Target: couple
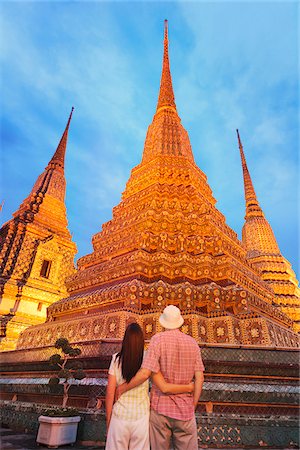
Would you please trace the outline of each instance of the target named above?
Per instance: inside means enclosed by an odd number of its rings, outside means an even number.
[[[190,336],[186,335],[179,330],[184,321],[179,309],[175,306],[169,305],[164,310],[159,319],[160,324],[165,328],[164,332],[154,335],[150,342],[148,350],[144,357],[144,335],[138,323],[132,323],[127,327],[120,352],[113,355],[110,367],[106,397],[106,411],[107,435],[106,450],[149,450],[149,430],[152,450],[169,450],[171,436],[173,441],[174,450],[198,450],[196,421],[194,411],[200,396],[204,379],[203,374],[204,368],[199,347],[196,341]],[[150,419],[149,414],[148,380],[151,375],[152,382]]]

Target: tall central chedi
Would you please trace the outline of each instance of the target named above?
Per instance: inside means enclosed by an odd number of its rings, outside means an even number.
[[[182,124],[176,108],[170,71],[168,51],[168,31],[165,23],[163,65],[157,109],[152,122],[148,129],[141,163],[133,169],[120,203],[113,210],[113,219],[103,225],[102,230],[92,238],[93,252],[78,261],[78,271],[66,280],[69,297],[59,301],[49,307],[47,323],[27,329],[20,338],[18,348],[52,345],[59,336],[67,337],[71,342],[99,341],[104,338],[122,338],[127,322],[135,320],[141,323],[147,340],[160,329],[158,318],[166,304],[179,305],[186,320],[181,330],[192,335],[199,342],[290,347],[297,346],[297,336],[292,330],[293,321],[276,305],[273,287],[263,280],[260,269],[248,259],[246,245],[239,240],[236,234],[225,222],[225,218],[215,207],[216,201],[213,196],[205,175],[195,164],[188,135]]]

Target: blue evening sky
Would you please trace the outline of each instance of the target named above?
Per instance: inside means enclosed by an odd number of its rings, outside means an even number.
[[[189,134],[196,162],[206,174],[220,210],[226,217],[227,222],[240,236],[245,212],[242,172],[235,130],[239,128],[250,172],[259,201],[274,231],[282,253],[293,265],[294,270],[298,271],[298,153],[299,131],[298,115],[299,63],[298,59],[299,15],[298,1],[259,1],[161,2],[139,1],[132,2],[42,1],[1,1],[1,199],[5,200],[1,221],[7,221],[30,191],[36,179],[53,155],[65,126],[72,104],[75,109],[70,129],[66,163],[67,194],[66,200],[69,225],[80,256],[92,251],[91,238],[112,215],[112,208],[119,202],[131,169],[140,162],[147,128],[155,112],[161,72],[163,24],[166,17],[169,21],[170,59],[177,108],[183,124]]]

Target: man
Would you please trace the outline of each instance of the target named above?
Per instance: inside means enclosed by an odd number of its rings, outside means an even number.
[[[184,321],[180,311],[175,305],[169,305],[164,310],[159,319],[160,324],[165,328],[164,332],[156,334],[152,338],[141,369],[129,383],[121,385],[117,391],[117,397],[137,386],[149,378],[152,372],[156,373],[160,371],[167,382],[177,384],[188,384],[194,378],[194,394],[181,394],[173,395],[162,393],[153,383],[151,391],[150,436],[151,450],[168,450],[172,436],[174,449],[187,450],[198,450],[196,419],[194,412],[201,394],[204,378],[203,374],[204,368],[199,347],[196,341],[190,336],[186,335],[179,330]]]

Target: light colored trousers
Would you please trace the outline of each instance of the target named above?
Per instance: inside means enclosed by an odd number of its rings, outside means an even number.
[[[172,437],[173,450],[198,450],[197,429],[195,416],[192,420],[184,421],[175,419],[162,415],[151,409],[150,416],[150,434],[151,450],[169,450],[171,437]]]
[[[150,450],[149,437],[149,412],[137,420],[123,420],[113,415],[112,416],[108,431],[105,450]]]

